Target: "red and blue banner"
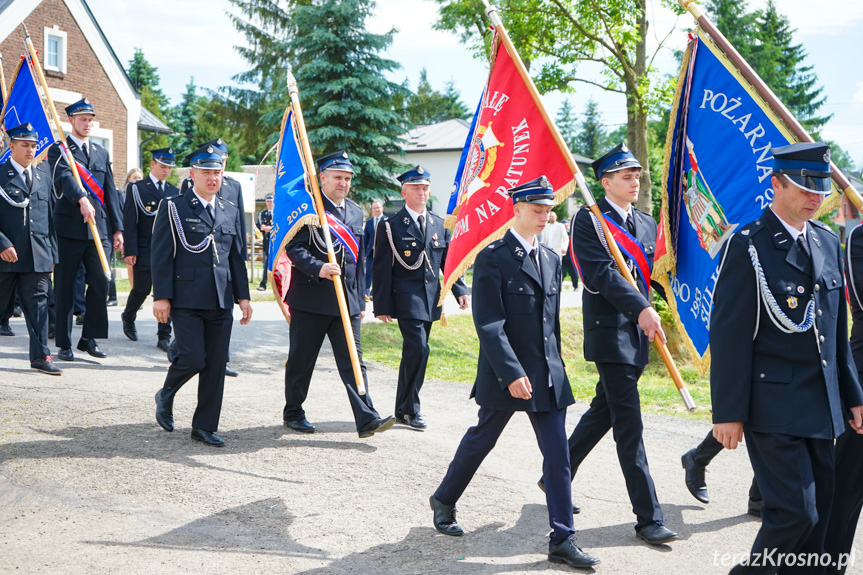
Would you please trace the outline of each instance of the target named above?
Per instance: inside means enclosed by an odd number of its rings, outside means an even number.
[[[11,128],[28,122],[33,125],[39,135],[35,157],[40,160],[47,152],[54,140],[52,132],[43,103],[41,99],[32,67],[24,64],[31,60],[22,58],[13,74],[7,101],[3,105],[0,115],[3,130]],[[4,149],[5,138],[0,138],[0,163],[4,162],[11,156],[11,152],[8,148]]]
[[[75,163],[77,168],[78,173],[85,188],[93,194],[99,201],[102,206],[104,206],[104,191],[102,187],[95,179],[92,175],[81,163],[76,161]]]
[[[332,237],[344,247],[351,256],[355,264],[358,263],[359,243],[357,239],[349,227],[333,216],[330,212],[326,212],[327,221]]]
[[[722,52],[700,29],[691,39],[683,59],[666,139],[664,181],[660,224],[653,278],[665,286],[670,307],[679,320],[678,328],[704,371],[709,364],[709,325],[713,293],[718,275],[717,268],[725,245],[738,227],[754,220],[771,204],[773,193],[770,177],[772,170],[772,149],[797,140]]]

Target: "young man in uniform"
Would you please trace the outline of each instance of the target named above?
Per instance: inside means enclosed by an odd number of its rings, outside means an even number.
[[[273,218],[274,198],[272,194],[268,194],[265,198],[266,208],[260,212],[257,219],[256,226],[263,236],[262,247],[263,252],[262,257],[263,270],[262,279],[257,289],[259,291],[265,291],[268,279],[268,259],[270,244],[270,234],[273,227]]]
[[[829,147],[819,142],[773,147],[772,203],[755,222],[744,225],[731,239],[721,257],[710,320],[711,378],[714,436],[726,448],[734,450],[745,435],[748,453],[762,497],[762,524],[747,561],[732,568],[732,573],[770,574],[822,554],[834,490],[834,438],[843,433],[847,419],[855,431],[863,432],[863,396],[848,340],[847,309],[840,242],[827,226],[813,219],[824,197],[831,192]],[[784,558],[778,565],[772,562],[778,557]]]
[[[642,167],[624,144],[620,144],[592,164],[597,179],[607,194],[598,204],[609,225],[615,227],[620,242],[627,242],[635,259],[627,262],[639,287],[629,283],[618,270],[610,253],[602,242],[600,224],[586,207],[580,210],[572,222],[572,244],[583,278],[584,355],[586,360],[595,362],[599,377],[594,397],[569,439],[572,479],[585,458],[611,428],[616,442],[618,457],[634,512],[637,518],[636,535],[649,544],[660,545],[677,539],[677,534],[665,527],[663,515],[649,470],[644,445],[638,381],[649,359],[649,347],[655,336],[665,340],[660,317],[651,305],[650,277],[656,240],[656,224],[651,215],[634,208],[639,192]]]
[[[548,555],[550,561],[584,569],[600,562],[575,545],[569,478],[569,463],[565,426],[566,409],[574,400],[561,356],[559,315],[562,268],[559,255],[538,241],[555,201],[550,182],[544,176],[507,191],[513,200],[514,225],[501,240],[492,243],[478,254],[474,266],[473,292],[483,295],[474,299],[473,314],[480,345],[476,380],[471,394],[480,406],[478,423],[465,434],[442,482],[430,498],[435,528],[445,535],[458,536],[464,534],[456,519],[456,504],[484,459],[491,450],[514,413],[524,410],[530,419],[543,457],[543,471],[547,481],[546,495],[551,532]]]
[[[165,198],[175,196],[179,190],[167,181],[175,164],[175,157],[172,148],[164,148],[151,151],[150,173],[147,178],[127,185],[124,209],[124,224],[125,234],[124,261],[132,271],[133,283],[125,309],[121,316],[124,334],[132,341],[137,341],[138,337],[135,322],[138,310],[151,292],[152,285],[150,249],[154,217],[161,201]],[[157,348],[167,352],[171,336],[170,322],[158,323],[157,340]]]
[[[51,273],[57,260],[57,242],[54,227],[51,198],[51,178],[44,165],[32,166],[39,137],[33,126],[28,123],[7,129],[11,150],[11,158],[0,166],[0,311],[15,299],[16,290],[19,294],[30,340],[29,358],[32,368],[49,375],[60,375],[63,371],[55,365],[48,346],[48,291]]]
[[[163,201],[156,216],[153,230],[151,256],[154,304],[152,313],[161,324],[172,318],[178,351],[169,368],[163,387],[156,394],[156,421],[164,430],[173,431],[173,398],[181,387],[195,375],[199,375],[197,407],[192,422],[191,438],[217,448],[225,445],[217,434],[224,388],[225,368],[233,321],[233,304],[238,303],[242,313],[241,325],[248,324],[252,315],[245,263],[240,238],[240,213],[234,205],[218,198],[222,172],[221,154],[209,145],[191,154],[193,187],[184,194]]]
[[[430,172],[418,165],[397,177],[406,206],[385,220],[377,236],[373,276],[374,313],[384,323],[397,319],[403,342],[396,397],[395,414],[397,422],[419,430],[426,429],[427,423],[420,410],[419,392],[423,384],[429,356],[428,340],[433,321],[439,321],[442,313],[440,271],[444,267],[450,236],[442,218],[426,209],[430,193]],[[461,278],[451,287],[461,309],[466,309],[470,300],[467,287]]]

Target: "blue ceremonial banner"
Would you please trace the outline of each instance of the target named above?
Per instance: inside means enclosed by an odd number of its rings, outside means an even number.
[[[451,228],[455,224],[456,218],[455,212],[459,204],[459,194],[464,173],[467,164],[472,150],[471,144],[475,139],[477,122],[482,108],[482,104],[485,97],[485,89],[484,89],[479,100],[477,108],[472,120],[458,166],[451,192],[451,196],[449,201],[445,223],[446,227]]]
[[[36,158],[40,159],[47,151],[54,140],[32,70],[22,59],[17,66],[12,78],[12,82],[7,101],[3,107],[1,116],[3,129],[11,128],[28,122],[32,124],[38,133],[40,138],[36,150]],[[5,162],[11,154],[10,149],[0,150],[0,163]]]
[[[663,284],[684,339],[699,360],[703,372],[709,364],[709,321],[719,261],[723,247],[738,227],[757,219],[772,200],[772,148],[798,141],[705,33],[699,30],[691,39],[682,64],[666,142],[664,181],[660,227],[653,278]]]
[[[274,191],[273,226],[270,235],[270,245],[264,247],[268,252],[268,272],[275,293],[287,321],[290,322],[290,311],[284,301],[290,283],[291,263],[283,247],[294,237],[300,227],[308,223],[317,224],[318,220],[313,198],[307,187],[306,173],[300,149],[293,113],[290,107],[284,112],[276,166],[276,178]]]

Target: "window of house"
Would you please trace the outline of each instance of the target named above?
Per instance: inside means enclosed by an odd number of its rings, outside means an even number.
[[[54,26],[53,28],[44,28],[44,51],[43,66],[47,70],[66,74],[67,64],[67,36],[66,32],[60,31],[58,27]]]

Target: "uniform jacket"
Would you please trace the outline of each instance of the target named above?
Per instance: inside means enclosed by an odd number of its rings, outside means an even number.
[[[374,256],[373,255],[375,247],[376,231],[374,225],[374,217],[370,217],[365,221],[364,228],[364,240],[365,248],[364,252],[366,257]],[[384,221],[385,217],[382,215],[379,219],[379,224]]]
[[[599,241],[589,209],[585,207],[577,213],[571,224],[572,245],[582,273],[584,285],[583,302],[584,340],[584,354],[586,361],[627,364],[642,367],[648,363],[650,341],[637,324],[640,312],[650,305],[650,296],[643,289],[632,286],[615,267],[613,259]],[[635,236],[641,243],[652,266],[656,242],[656,223],[650,215],[632,207],[635,229]],[[598,204],[602,212],[609,215],[615,222],[625,227],[618,213],[604,197]]]
[[[196,309],[230,309],[232,305],[242,299],[249,299],[248,279],[239,236],[240,213],[235,206],[216,197],[215,223],[202,203],[191,190],[182,195],[164,200],[160,205],[153,228],[151,252],[151,263],[154,300],[169,299],[173,307]],[[175,206],[187,243],[193,247],[199,244],[213,232],[215,242],[200,253],[193,253],[184,248],[171,220],[169,209],[170,203]],[[213,252],[213,244],[216,248],[217,256]]]
[[[32,190],[28,191],[23,176],[18,175],[10,160],[0,165],[0,186],[13,202],[21,202],[29,198],[29,205],[25,208],[19,208],[9,204],[5,199],[0,198],[0,252],[14,246],[18,256],[18,262],[10,263],[0,260],[0,272],[37,272],[50,273],[57,262],[57,241],[54,228],[53,213],[51,198],[51,179],[44,161],[37,166],[31,165]]]
[[[246,228],[244,204],[241,185],[238,181],[223,173],[221,188],[218,193],[218,197],[231,203],[238,208],[240,215],[240,233],[243,250],[243,254],[246,254]],[[181,184],[180,189],[180,194],[184,194],[193,187],[191,178],[187,177]]]
[[[559,312],[562,269],[560,258],[553,250],[541,244],[541,281],[537,276],[536,269],[516,237],[509,230],[502,240],[493,242],[479,253],[474,264],[473,294],[482,294],[473,299],[473,316],[480,344],[477,375],[471,394],[480,406],[500,410],[541,412],[550,410],[549,377],[550,373],[558,409],[575,403],[561,356]],[[514,399],[507,388],[512,382],[527,375],[533,390],[531,400]]]
[[[308,225],[301,228],[285,248],[293,267],[288,291],[285,300],[289,307],[311,313],[335,316],[340,315],[334,288],[329,279],[320,278],[319,273],[324,264],[328,262],[326,247],[319,227]],[[334,253],[342,271],[341,277],[350,315],[356,315],[365,309],[365,279],[364,257],[358,256],[359,262],[354,262],[339,243],[333,240]],[[358,254],[363,254],[363,211],[353,200],[345,198],[346,215],[343,222],[350,228],[358,242]],[[338,219],[333,203],[327,197],[322,195],[325,209]]]
[[[858,379],[860,370],[863,369],[863,230],[860,225],[854,227],[848,236],[846,243],[845,269],[848,295],[853,320],[851,330],[850,346],[853,358],[858,370]]]
[[[767,207],[758,221],[743,226],[728,242],[713,297],[710,325],[710,343],[712,359],[711,392],[715,422],[743,422],[753,431],[784,434],[812,438],[832,438],[841,434],[845,426],[840,401],[849,407],[863,404],[863,396],[849,347],[841,249],[838,238],[821,222],[809,221],[807,230],[811,261],[796,244],[771,209]],[[802,333],[784,333],[771,321],[760,293],[756,291],[756,277],[749,251],[750,244],[756,248],[767,286],[781,310],[795,323],[801,323],[807,303],[814,298],[816,332],[811,328]]]
[[[154,218],[160,203],[164,197],[171,197],[177,195],[178,191],[176,187],[164,181],[164,191],[161,195],[151,177],[148,176],[137,182],[132,182],[127,185],[125,195],[125,201],[123,214],[124,220],[124,256],[136,256],[136,266],[145,267],[150,267],[150,249]],[[135,197],[136,188],[141,205]]]
[[[123,231],[122,203],[115,187],[112,166],[107,150],[91,141],[89,143],[89,162],[70,136],[67,140],[67,145],[75,160],[86,168],[103,189],[105,198],[104,205],[90,192],[82,190],[75,179],[58,143],[53,144],[49,149],[47,159],[48,167],[53,173],[54,194],[57,199],[54,209],[55,226],[58,237],[82,240],[92,239],[89,226],[82,218],[78,201],[86,195],[96,211],[95,222],[102,240],[109,240],[116,231]]]
[[[441,294],[440,271],[444,265],[451,232],[444,228],[444,220],[439,216],[427,210],[428,219],[425,242],[421,240],[422,232],[405,207],[398,212],[380,222],[377,236],[372,275],[372,289],[375,315],[389,315],[395,318],[414,319],[429,322],[440,320],[442,307],[439,303]],[[456,298],[469,292],[461,277],[452,287],[452,293]],[[413,270],[407,269],[402,263],[410,267],[416,264],[420,257],[424,258],[422,265]],[[391,231],[392,243],[387,232],[387,224]]]

